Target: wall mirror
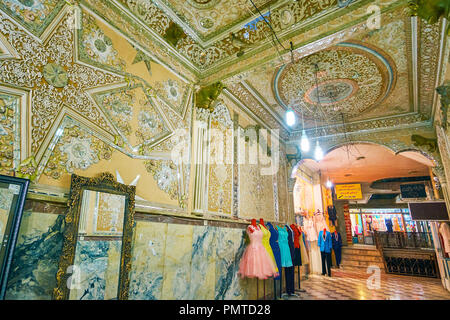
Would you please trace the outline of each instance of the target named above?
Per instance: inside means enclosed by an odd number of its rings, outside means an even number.
[[[0,299],[4,300],[8,277],[19,230],[26,196],[29,184],[29,180],[25,179],[1,175],[0,176],[0,242],[1,246],[0,251]]]
[[[58,300],[112,300],[117,299],[128,300],[129,276],[131,265],[131,246],[134,220],[135,200],[135,186],[129,186],[116,182],[113,175],[109,173],[103,173],[95,178],[88,178],[73,174],[71,180],[71,187],[68,204],[68,210],[65,220],[66,225],[64,237],[63,251],[60,260],[57,276],[57,286],[54,291],[54,298]]]

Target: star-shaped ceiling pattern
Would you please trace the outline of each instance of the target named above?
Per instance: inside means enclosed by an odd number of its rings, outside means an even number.
[[[14,59],[0,59],[0,82],[15,86],[19,85],[23,90],[31,90],[33,98],[28,113],[33,115],[27,121],[31,128],[31,153],[35,154],[45,149],[44,141],[59,115],[66,107],[78,114],[92,124],[112,134],[114,130],[101,110],[92,100],[88,93],[89,89],[123,82],[122,76],[91,67],[79,62],[75,54],[75,31],[67,9],[63,10],[55,20],[56,26],[53,31],[42,39],[37,39],[15,25],[11,19],[0,12],[2,23],[0,27],[0,35],[22,55]]]

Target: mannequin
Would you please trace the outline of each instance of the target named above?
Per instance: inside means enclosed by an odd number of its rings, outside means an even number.
[[[448,255],[450,255],[450,227],[448,223],[444,222],[442,222],[439,228],[439,233],[441,234],[444,246],[444,252]]]
[[[294,269],[296,264],[294,260],[295,256],[295,248],[294,244],[295,234],[293,230],[290,226],[286,224],[285,227],[287,231],[288,235],[288,242],[290,253],[291,260],[292,264],[290,267],[285,267],[286,292],[290,296],[296,295],[295,294],[295,287],[294,283],[295,283]]]
[[[314,220],[317,232],[318,234],[321,229],[327,229],[328,231],[328,227],[326,223],[325,218],[322,212],[318,209],[316,213],[314,215]]]
[[[262,219],[261,217],[259,221],[259,226],[263,234],[262,242],[264,247],[269,255],[272,261],[272,266],[275,272],[274,277],[276,277],[279,275],[279,271],[276,262],[273,251],[270,244],[270,240],[271,234],[268,228],[265,226],[263,217]],[[263,285],[263,295],[265,301],[265,280],[264,278]]]
[[[267,230],[267,227],[265,226],[263,218],[260,218],[260,225],[266,228]]]
[[[279,296],[281,299],[282,283],[282,269],[281,258],[281,254],[278,241],[278,232],[276,228],[269,222],[268,221],[267,226],[271,234],[269,241],[270,241],[270,245],[272,249],[278,270],[279,270],[279,275],[274,277],[274,287],[275,297],[277,297],[278,296],[276,286],[276,280],[280,280],[280,285]]]
[[[240,261],[238,273],[243,278],[256,278],[257,294],[257,299],[259,296],[258,283],[258,279],[266,279],[273,276],[278,276],[278,271],[273,260],[271,258],[262,241],[264,236],[264,232],[256,223],[256,219],[252,219],[250,224],[247,228],[247,234],[249,237],[250,242],[247,246]],[[270,232],[266,230],[265,232],[268,233],[270,238]]]
[[[289,233],[287,227],[276,226],[278,233],[278,243],[280,248],[281,258],[281,265],[284,269],[285,274],[286,284],[289,284],[289,288],[286,288],[289,295],[291,289],[291,284],[290,280],[291,280],[290,270],[291,266],[293,271],[293,264],[291,256],[291,252],[289,244],[289,239],[288,241]],[[293,290],[293,285],[292,288]]]
[[[293,231],[294,235],[294,253],[292,258],[293,260],[294,267],[297,266],[298,284],[298,289],[302,292],[301,288],[300,281],[301,280],[300,273],[300,266],[302,266],[302,261],[301,248],[300,241],[304,241],[302,239],[302,234],[301,230],[297,225],[293,224],[289,225]]]
[[[336,260],[336,264],[337,268],[340,268],[341,259],[341,255],[342,239],[340,233],[336,230],[335,230],[332,237],[332,248],[335,254]]]
[[[318,245],[320,249],[322,261],[322,275],[326,276],[326,272],[330,278],[331,276],[331,253],[332,245],[331,234],[325,228],[319,233],[318,240]]]
[[[254,226],[252,227],[257,228],[256,221],[256,219],[252,219],[251,222],[251,226]],[[249,229],[252,234],[254,230],[251,228],[249,228]]]

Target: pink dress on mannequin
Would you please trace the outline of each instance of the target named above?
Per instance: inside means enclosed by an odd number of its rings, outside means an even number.
[[[276,267],[274,265],[272,260],[264,247],[262,243],[263,233],[259,227],[255,227],[251,225],[247,227],[247,233],[250,239],[250,243],[246,248],[240,263],[239,271],[238,272],[242,278],[246,277],[253,278],[266,279],[270,277],[275,275],[276,271]],[[251,229],[254,232],[250,232]]]

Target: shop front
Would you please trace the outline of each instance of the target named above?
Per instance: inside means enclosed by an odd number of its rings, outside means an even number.
[[[350,216],[352,228],[352,240],[353,244],[359,244],[374,245],[374,231],[387,232],[417,232],[427,227],[418,224],[412,220],[408,209],[392,208],[394,209],[364,209],[358,208],[356,209],[350,209]]]

